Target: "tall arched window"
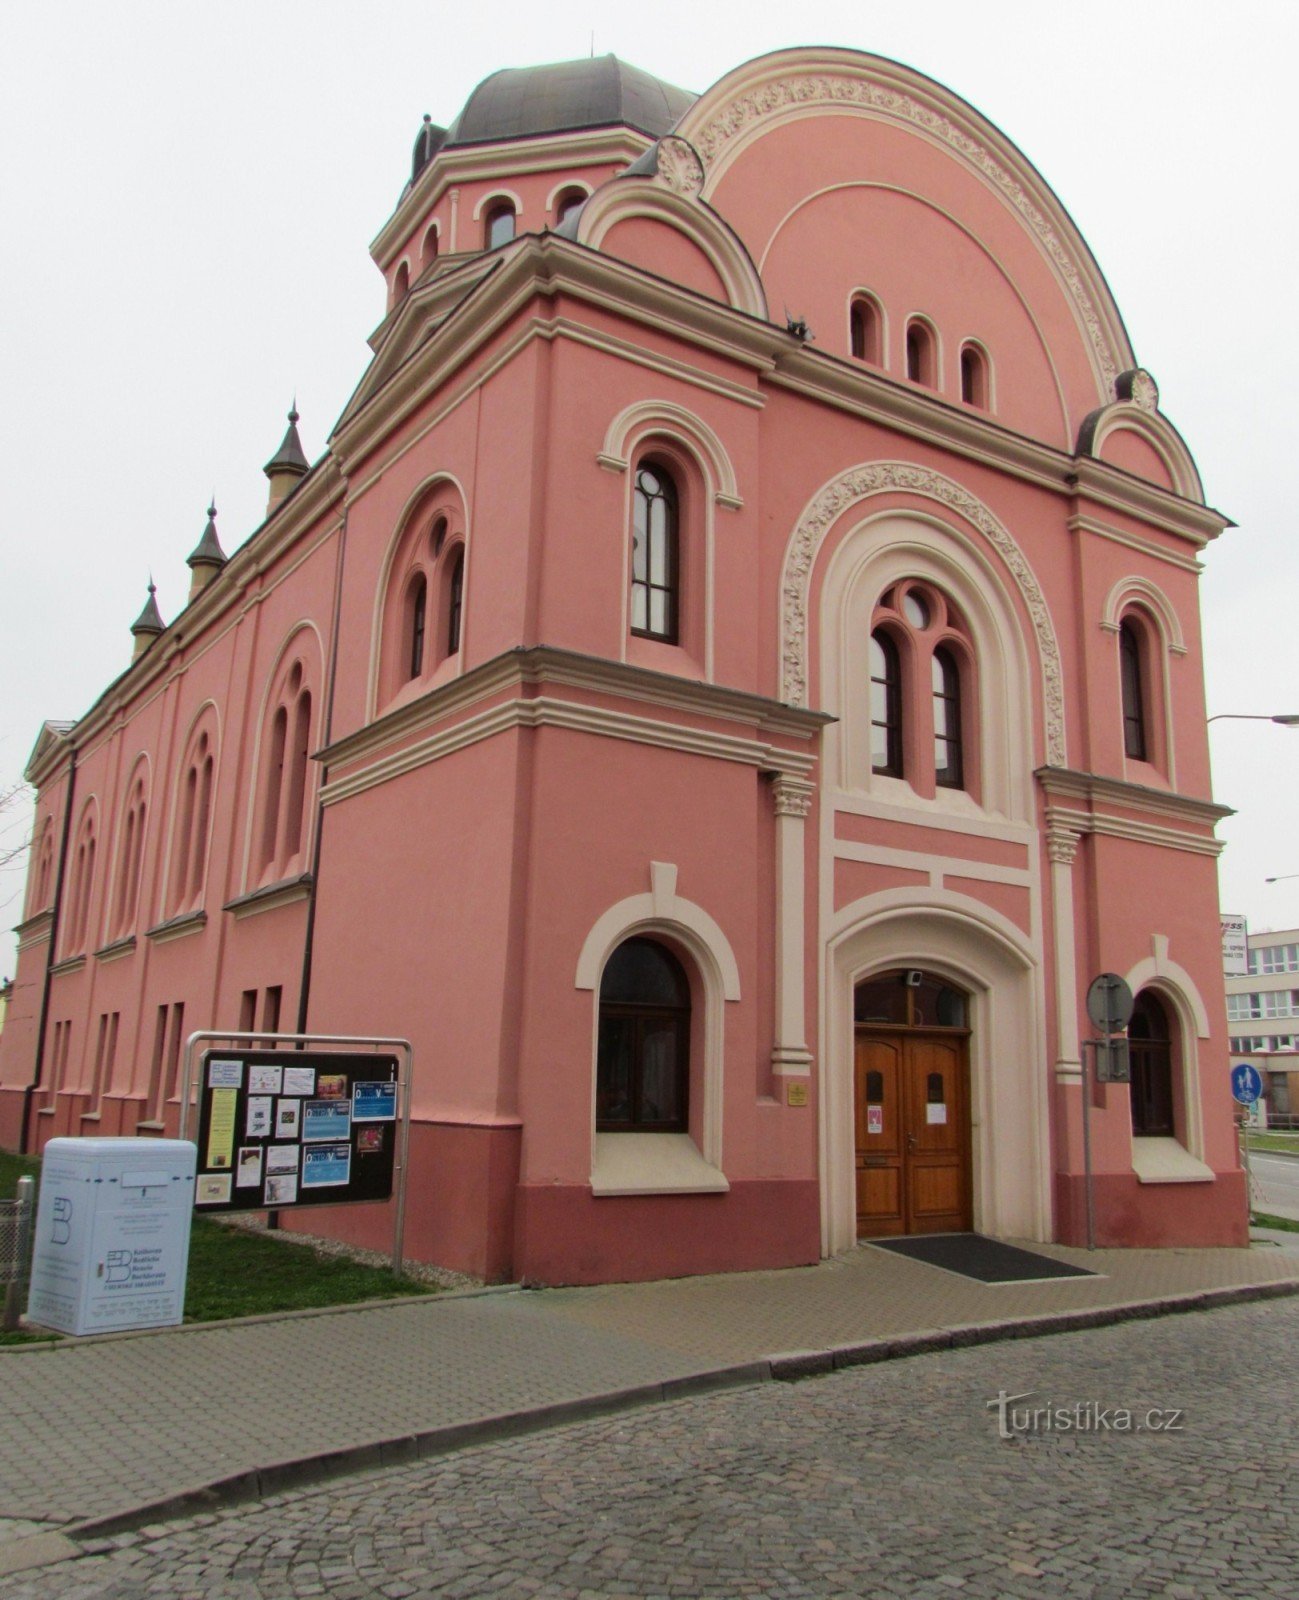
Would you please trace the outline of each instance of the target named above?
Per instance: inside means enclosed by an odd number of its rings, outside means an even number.
[[[67,952],[74,955],[84,949],[86,943],[97,851],[97,820],[93,805],[88,805],[83,813],[73,857],[73,870],[69,910]]]
[[[931,387],[937,387],[937,365],[935,336],[929,326],[922,321],[914,319],[907,325],[905,342],[906,360],[906,376],[912,381]]]
[[[597,1132],[685,1132],[688,1128],[689,1043],[691,1007],[689,985],[679,960],[664,946],[649,938],[633,937],[617,947],[608,960],[601,980],[597,1074]]]
[[[1119,643],[1124,749],[1125,755],[1131,759],[1146,760],[1148,748],[1143,677],[1143,642],[1136,625],[1129,618],[1120,622]]]
[[[448,557],[447,598],[447,655],[453,655],[460,650],[463,594],[464,556],[463,545],[451,551]]]
[[[492,205],[485,214],[484,225],[485,245],[487,249],[494,249],[511,241],[515,236],[516,217],[513,205],[506,200]]]
[[[120,937],[127,935],[134,925],[137,910],[146,810],[144,778],[140,774],[131,783],[123,826],[112,929],[114,935]]]
[[[876,365],[882,365],[882,318],[878,305],[867,295],[856,295],[853,300],[850,309],[850,345],[852,357]]]
[[[29,915],[43,910],[49,902],[51,891],[53,856],[53,825],[51,819],[47,818],[41,832],[36,854],[36,869],[33,877],[32,898],[29,908]]]
[[[175,842],[169,898],[173,915],[188,910],[201,899],[207,863],[214,776],[214,755],[212,735],[206,726],[192,736],[182,767],[178,797]]]
[[[260,843],[258,869],[263,880],[301,869],[298,860],[304,844],[313,703],[313,694],[308,684],[303,660],[298,658],[281,671],[272,699],[262,783]]]
[[[901,668],[897,646],[887,632],[876,630],[870,640],[871,694],[871,766],[874,773],[890,776],[901,776],[903,771],[902,733]]]
[[[1149,990],[1143,990],[1136,998],[1128,1029],[1131,1070],[1130,1091],[1133,1134],[1137,1136],[1173,1136],[1175,1131],[1172,1077],[1172,1034],[1167,1012],[1158,997]]]
[[[960,676],[959,670],[950,650],[941,646],[934,650],[931,664],[933,701],[935,782],[939,787],[963,788]]]
[[[408,588],[404,611],[404,630],[406,642],[406,678],[411,679],[419,678],[424,669],[428,585],[424,571],[417,571]]]
[[[680,604],[679,581],[679,502],[675,483],[668,470],[655,461],[643,461],[637,469],[634,488],[631,566],[631,632],[637,635],[677,644]]]
[[[962,349],[960,355],[961,397],[965,403],[984,409],[989,407],[990,401],[987,358],[976,345],[967,344]]]

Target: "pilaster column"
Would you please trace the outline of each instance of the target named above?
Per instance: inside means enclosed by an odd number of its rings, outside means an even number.
[[[807,1076],[813,1061],[806,1044],[805,1019],[805,825],[814,792],[811,782],[780,773],[772,782],[776,824],[775,1042],[772,1054],[773,1073],[778,1076]]]
[[[1051,865],[1053,962],[1055,975],[1056,1041],[1055,1073],[1058,1080],[1081,1081],[1081,1060],[1078,1030],[1075,926],[1072,872],[1080,835],[1070,829],[1053,824],[1047,832],[1047,852]]]

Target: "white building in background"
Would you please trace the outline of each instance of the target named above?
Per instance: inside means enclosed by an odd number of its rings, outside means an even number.
[[[1249,934],[1247,939],[1248,973],[1240,976],[1226,975],[1229,1046],[1233,1062],[1250,1061],[1263,1075],[1267,1118],[1274,1126],[1279,1119],[1293,1118],[1299,1127],[1299,928]]]

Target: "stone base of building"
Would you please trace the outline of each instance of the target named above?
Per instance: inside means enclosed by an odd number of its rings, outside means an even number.
[[[1098,1174],[1092,1179],[1096,1246],[1106,1248],[1213,1247],[1245,1247],[1249,1243],[1244,1171],[1237,1170],[1218,1174],[1212,1183],[1142,1184],[1134,1174]],[[1080,1174],[1057,1174],[1055,1184],[1056,1240],[1062,1244],[1085,1247],[1087,1239],[1085,1178]]]

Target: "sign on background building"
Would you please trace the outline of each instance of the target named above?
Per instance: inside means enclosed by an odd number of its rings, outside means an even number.
[[[1223,973],[1229,977],[1244,976],[1248,974],[1247,921],[1243,916],[1222,913],[1220,917],[1223,953]]]

